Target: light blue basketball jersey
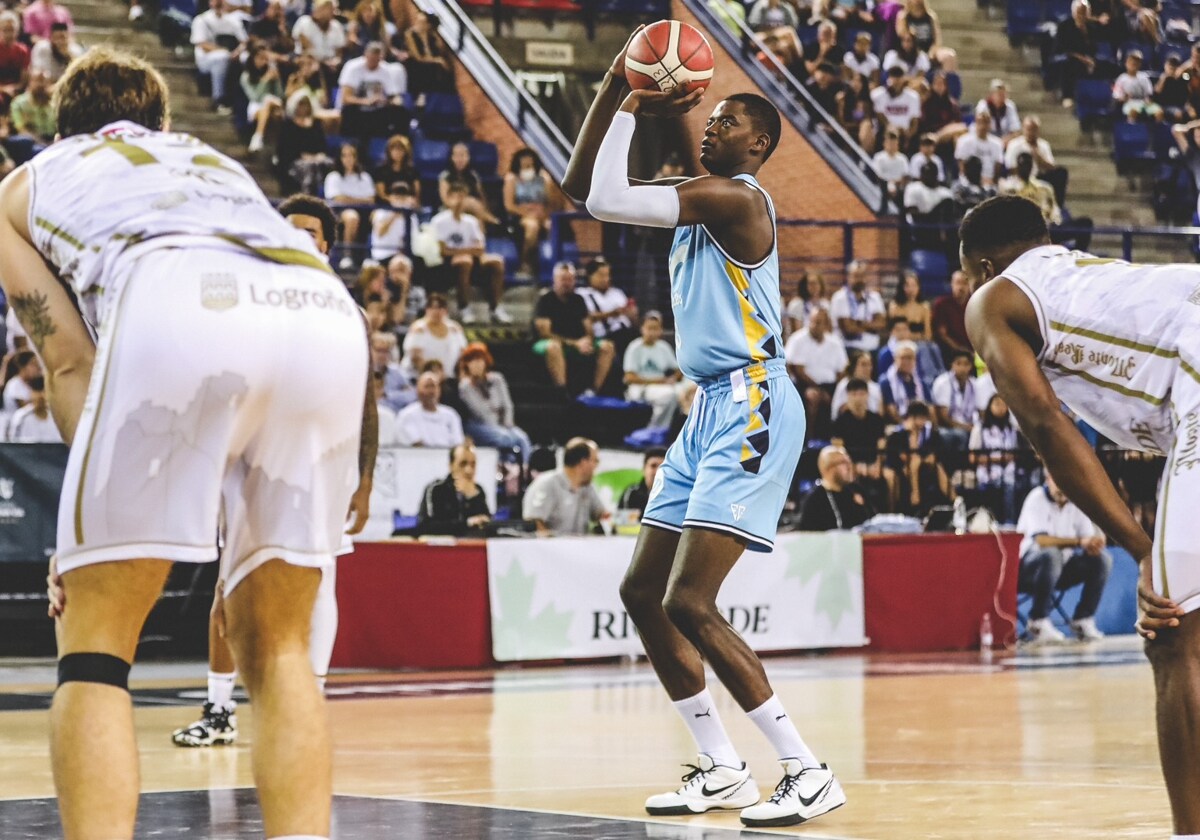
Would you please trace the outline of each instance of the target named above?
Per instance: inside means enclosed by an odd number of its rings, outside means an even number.
[[[738,262],[727,255],[703,224],[677,228],[670,255],[669,266],[676,337],[676,354],[681,372],[694,381],[704,380],[766,361],[783,358],[777,236],[768,254],[761,262],[751,265]],[[771,199],[751,174],[740,174],[734,177],[761,192],[766,199],[773,227],[775,222],[775,212]]]

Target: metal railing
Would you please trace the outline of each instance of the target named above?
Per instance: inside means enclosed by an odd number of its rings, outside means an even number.
[[[888,212],[888,195],[867,154],[834,116],[829,114],[811,95],[801,82],[796,78],[741,20],[733,19],[738,28],[735,33],[712,11],[704,0],[682,0],[688,8],[705,25],[709,34],[739,61],[739,65],[774,103],[783,117],[799,130],[830,166],[867,206],[879,214]],[[761,51],[774,73],[770,72],[756,56]]]
[[[538,102],[526,91],[510,68],[457,3],[452,0],[414,0],[423,11],[437,16],[441,35],[454,50],[457,57],[494,104],[521,135],[528,145],[538,151],[547,170],[557,183],[562,181],[573,146],[548,116]]]

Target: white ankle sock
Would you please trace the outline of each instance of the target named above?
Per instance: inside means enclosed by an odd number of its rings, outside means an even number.
[[[710,692],[707,688],[697,695],[673,703],[696,741],[699,752],[710,756],[716,764],[740,769],[743,763],[731,742],[724,728]]]
[[[209,671],[207,685],[207,699],[216,709],[233,709],[237,706],[232,699],[236,678],[236,672],[220,673]]]
[[[776,694],[772,697],[759,707],[747,713],[749,718],[754,722],[772,744],[780,759],[793,758],[799,759],[805,768],[818,768],[821,764],[802,739]]]
[[[328,672],[338,626],[338,606],[336,600],[335,566],[324,569],[322,579],[318,589],[312,615],[310,637],[310,659],[314,675],[318,677],[319,684],[323,691],[323,681]]]

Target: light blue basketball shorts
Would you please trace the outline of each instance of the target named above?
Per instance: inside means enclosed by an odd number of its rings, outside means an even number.
[[[787,374],[784,360],[774,360],[699,383],[700,388],[691,412],[678,439],[671,446],[656,476],[642,523],[681,533],[686,526],[725,532],[746,539],[750,550],[765,552],[772,551],[778,523],[803,447],[806,427],[803,401]]]

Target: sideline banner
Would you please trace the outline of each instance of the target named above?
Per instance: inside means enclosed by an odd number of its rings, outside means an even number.
[[[35,562],[47,560],[54,553],[57,535],[57,513],[68,453],[67,446],[60,444],[0,444],[0,562]]]
[[[634,548],[634,537],[587,537],[487,541],[493,656],[498,661],[591,658],[642,653],[642,644],[619,599],[618,588]],[[727,579],[717,603],[722,613],[756,651],[865,646],[861,537],[849,532],[779,534],[773,554],[745,553]]]

